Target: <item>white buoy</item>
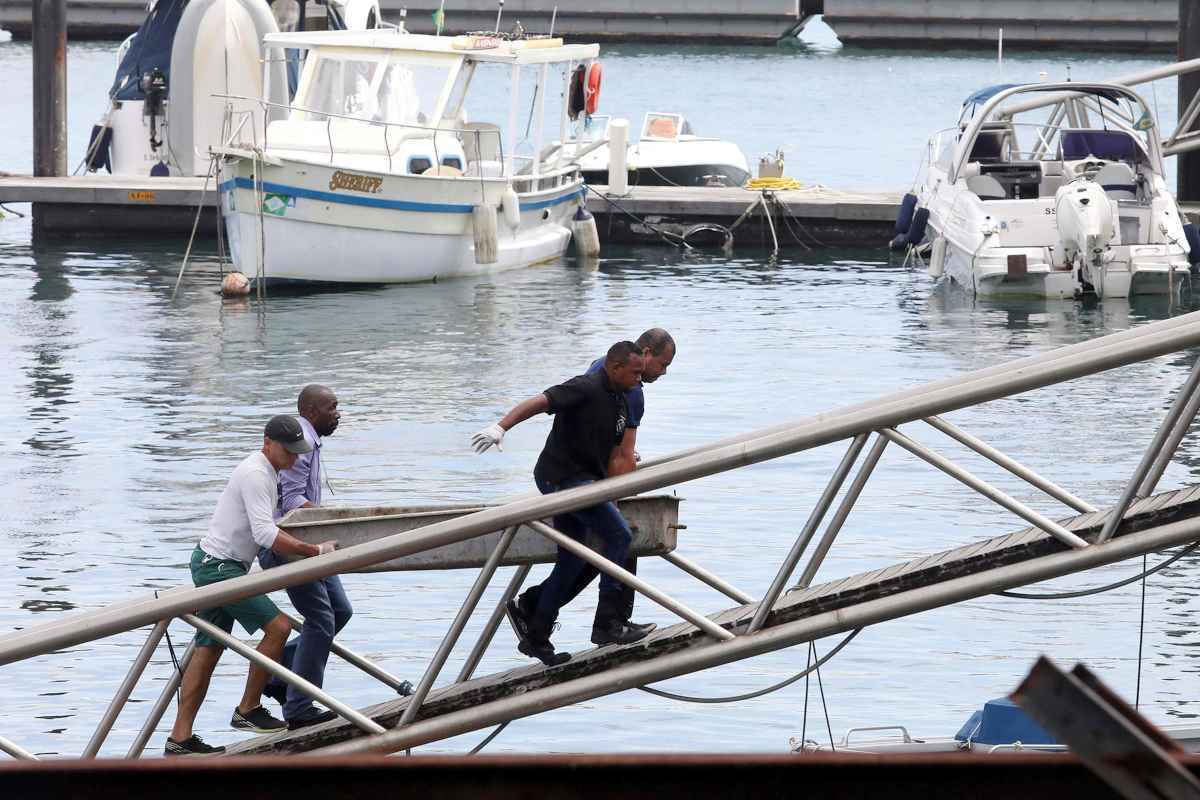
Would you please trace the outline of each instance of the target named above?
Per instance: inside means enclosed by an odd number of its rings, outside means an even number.
[[[944,266],[946,250],[946,241],[945,237],[939,236],[932,242],[927,271],[929,275],[936,278],[941,276],[944,272]]]
[[[597,228],[594,217],[581,202],[579,209],[572,220],[572,236],[575,246],[576,255],[581,258],[594,258],[600,255],[600,245]]]
[[[474,206],[472,217],[473,221],[475,262],[479,264],[492,264],[498,260],[498,245],[497,210],[495,206],[485,204]]]
[[[627,149],[629,121],[624,119],[614,119],[609,122],[608,128],[610,153],[608,171],[608,190],[610,194],[619,195],[628,194],[627,156]]]
[[[506,224],[510,229],[515,230],[520,227],[520,208],[518,195],[513,188],[509,187],[502,195],[501,206],[501,210]]]
[[[250,286],[250,281],[246,275],[240,272],[230,272],[225,275],[222,281],[221,290],[222,295],[228,297],[239,297],[248,295],[251,291]]]

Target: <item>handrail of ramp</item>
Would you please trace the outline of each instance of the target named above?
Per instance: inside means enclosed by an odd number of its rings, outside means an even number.
[[[153,639],[170,620],[182,618],[194,627],[196,611],[500,531],[505,531],[442,642],[398,728],[325,749],[330,752],[391,751],[561,705],[785,647],[839,630],[851,619],[867,625],[897,615],[897,609],[928,608],[979,592],[981,582],[959,577],[915,599],[874,601],[774,628],[766,622],[871,435],[875,441],[802,574],[800,586],[810,583],[888,441],[911,442],[897,427],[922,420],[1077,510],[1092,506],[939,417],[950,412],[1200,346],[1200,313],[1194,313],[898,392],[822,414],[731,437],[650,463],[629,474],[549,495],[530,497],[206,587],[182,587],[0,636],[0,666],[153,624]],[[471,709],[422,721],[415,717],[512,538],[507,532],[525,523],[562,545],[565,537],[540,521],[561,513],[747,466],[848,439],[850,447],[758,606],[751,622],[732,631],[714,624],[595,553],[585,553],[593,564],[709,632],[711,637],[692,647]],[[1003,589],[1128,557],[1136,546],[1122,537],[1106,541],[1134,498],[1149,495],[1200,405],[1200,364],[1198,360],[1129,482],[1098,544],[1089,544],[927,448],[916,446],[924,459],[1060,539],[1066,547],[1034,564],[1011,565],[980,580]],[[84,756],[94,756],[149,658],[139,657],[110,705]],[[1157,528],[1146,541],[1177,543],[1200,538],[1200,520],[1189,520]],[[173,674],[129,754],[137,758],[166,707],[179,677]],[[727,594],[744,595],[718,576],[680,557],[675,563],[688,574]],[[469,679],[503,613],[499,605],[458,680]],[[529,570],[522,566],[504,594],[511,598]],[[291,684],[301,685],[303,679],[282,667],[271,669]],[[4,739],[5,751],[16,755],[27,751]],[[354,711],[329,697],[346,718]],[[370,674],[372,665],[361,657],[357,666]],[[236,650],[241,643],[227,636],[221,640]],[[158,643],[145,644],[142,657]]]

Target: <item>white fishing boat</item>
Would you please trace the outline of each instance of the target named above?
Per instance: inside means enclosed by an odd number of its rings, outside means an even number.
[[[995,86],[973,94],[966,100],[957,126],[936,133],[928,143],[925,171],[913,198],[907,198],[896,227],[913,244],[928,243],[930,274],[943,274],[981,296],[1071,298],[1091,293],[1104,298],[1176,292],[1189,280],[1189,242],[1178,207],[1166,183],[1157,124],[1143,97],[1120,83],[1071,83]]]
[[[628,144],[626,162],[629,186],[742,186],[750,177],[749,163],[737,144],[716,138],[696,135],[684,115],[677,113],[651,112],[645,115],[638,139]],[[608,184],[609,148],[599,148],[581,157],[580,163],[585,181],[590,184]],[[588,119],[584,134],[592,140],[609,139],[610,116],[599,115]]]
[[[284,106],[263,101],[272,111],[259,149],[243,129],[242,143],[221,149],[220,192],[233,262],[245,275],[268,282],[384,283],[425,281],[522,267],[561,256],[570,241],[572,220],[581,204],[582,179],[566,148],[553,148],[554,156],[542,155],[545,97],[557,80],[566,91],[573,69],[596,61],[598,45],[569,45],[547,37],[515,39],[478,35],[454,37],[378,32],[331,31],[267,35],[267,51],[294,49],[308,51],[294,100]],[[510,86],[507,126],[467,119],[466,105],[477,69],[497,69]],[[566,139],[567,103],[562,103],[559,141]]]

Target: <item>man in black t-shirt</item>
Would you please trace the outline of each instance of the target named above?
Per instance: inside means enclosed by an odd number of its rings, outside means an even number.
[[[503,419],[472,437],[475,450],[480,454],[495,444],[499,450],[505,431],[543,411],[556,417],[534,471],[535,483],[543,494],[581,486],[607,477],[611,454],[622,440],[629,417],[625,393],[639,384],[644,363],[640,350],[632,342],[624,341],[609,348],[603,370],[575,377],[517,405]],[[519,639],[518,650],[553,666],[569,659],[569,654],[556,652],[548,637],[561,608],[570,598],[588,563],[560,548],[551,575],[532,593],[537,603],[522,604],[519,600],[510,601],[506,611]],[[613,501],[556,516],[556,527],[580,542],[590,530],[603,540],[601,554],[616,565],[624,564],[633,534]],[[655,628],[654,624],[634,625],[624,618],[622,584],[606,574],[601,577],[598,604],[591,638],[594,644],[629,643],[641,640]],[[557,522],[568,517],[570,525]]]

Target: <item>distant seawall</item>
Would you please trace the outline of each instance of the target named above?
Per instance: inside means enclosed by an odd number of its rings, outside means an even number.
[[[994,47],[999,29],[1003,27],[1005,45],[1014,48],[1047,48],[1068,47],[1170,53],[1176,49],[1179,0],[506,0],[500,28],[508,30],[519,20],[528,31],[547,32],[553,7],[559,7],[554,32],[571,38],[605,41],[705,42],[764,45],[794,34],[819,13],[844,44],[883,47]],[[145,0],[67,0],[69,36],[74,39],[123,37],[134,31],[145,17]],[[492,29],[495,24],[497,3],[493,0],[446,0],[446,28],[451,32]],[[401,8],[408,8],[407,29],[417,33],[431,33],[438,0],[382,0],[383,16],[388,22],[398,22]],[[30,33],[33,0],[0,0],[0,25],[27,39]],[[323,18],[324,8],[310,2],[309,16]]]

